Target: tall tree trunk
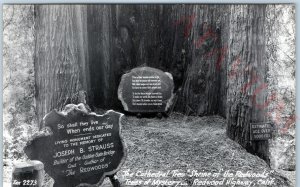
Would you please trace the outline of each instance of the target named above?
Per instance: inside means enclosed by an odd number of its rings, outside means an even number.
[[[35,64],[36,102],[38,119],[41,120],[45,114],[54,109],[60,109],[76,94],[81,90],[89,90],[89,69],[87,65],[88,60],[87,49],[86,14],[86,6],[70,5],[35,5],[36,22],[36,31]]]
[[[197,115],[207,115],[216,114],[220,111],[222,111],[222,105],[220,105],[220,91],[222,87],[221,84],[221,73],[226,65],[224,65],[225,53],[227,51],[227,47],[222,45],[221,21],[223,21],[225,13],[229,6],[224,5],[196,5],[191,7],[192,9],[190,16],[192,16],[191,34],[188,40],[190,58],[187,66],[183,88],[183,97],[186,108],[185,110],[191,109]]]
[[[227,112],[227,135],[232,139],[236,141],[244,147],[250,152],[257,155],[265,160],[269,163],[269,146],[268,141],[250,141],[250,123],[255,122],[261,122],[265,121],[265,109],[263,105],[265,101],[266,97],[265,83],[266,79],[266,63],[264,62],[265,48],[264,28],[265,16],[265,5],[233,5],[231,8],[231,12],[229,21],[230,27],[228,67],[227,96],[228,107]]]

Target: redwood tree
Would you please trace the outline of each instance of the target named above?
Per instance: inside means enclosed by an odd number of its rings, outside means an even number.
[[[244,147],[250,152],[257,155],[265,160],[269,163],[269,146],[268,141],[250,141],[250,123],[255,122],[266,122],[265,115],[266,87],[266,64],[264,60],[265,50],[265,32],[264,28],[265,20],[265,5],[232,5],[230,9],[231,14],[229,20],[230,28],[229,32],[230,36],[228,40],[229,43],[228,54],[227,103],[227,135],[232,139],[236,141]]]
[[[35,10],[36,22],[35,26],[36,30],[35,43],[35,57],[34,62],[35,67],[36,99],[37,114],[40,122],[44,115],[54,109],[60,109],[81,90],[89,90],[88,64],[87,66],[88,58],[86,24],[86,7],[77,5],[36,5]]]

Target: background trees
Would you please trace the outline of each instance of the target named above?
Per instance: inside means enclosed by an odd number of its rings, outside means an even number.
[[[3,5],[3,70],[2,68],[3,75],[3,145],[4,165],[6,165],[8,160],[22,157],[22,149],[28,138],[37,128],[36,111],[34,93],[34,75],[35,75],[33,62],[34,50],[34,26],[33,5]]]

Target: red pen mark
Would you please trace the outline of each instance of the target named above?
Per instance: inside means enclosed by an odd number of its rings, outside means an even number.
[[[226,53],[227,53],[227,47],[223,47],[222,49],[221,47],[220,54],[218,57],[216,65],[216,69],[219,70],[221,69],[221,63],[224,61]]]
[[[184,33],[184,37],[187,38],[189,37],[191,29],[192,29],[194,20],[195,20],[196,15],[194,14],[193,14],[189,16],[183,16],[178,20],[174,22],[174,26],[184,23],[185,23]]]
[[[217,38],[217,34],[215,32],[214,33],[210,27],[207,32],[206,30],[206,32],[203,34],[204,35],[200,37],[195,43],[196,49],[200,48],[206,40],[211,39],[216,40]]]
[[[294,114],[293,114],[289,116],[288,119],[284,125],[283,129],[282,127],[281,129],[281,133],[286,133],[291,126],[294,125],[297,118],[298,117]]]
[[[234,62],[233,62],[231,66],[232,66],[228,76],[229,76],[229,79],[233,79],[237,74],[237,70],[239,65],[241,64],[241,60],[239,56],[238,56]]]
[[[259,77],[255,76],[257,75],[253,73],[252,74],[250,82],[243,84],[245,85],[241,88],[241,92],[244,93],[254,84],[259,80]]]

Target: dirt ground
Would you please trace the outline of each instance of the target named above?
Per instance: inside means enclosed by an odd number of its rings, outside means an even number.
[[[218,116],[194,117],[191,116],[187,117],[177,113],[174,113],[167,118],[137,118],[133,116],[124,116],[122,122],[122,134],[127,146],[127,157],[122,169],[118,172],[117,176],[122,186],[231,186],[273,186],[271,187],[295,186],[295,172],[283,172],[271,170],[267,164],[261,159],[254,155],[247,153],[240,145],[226,137],[225,131],[226,131],[225,119]],[[4,176],[4,186],[10,187],[8,181],[9,176]],[[107,178],[101,186],[112,186]],[[51,181],[47,181],[45,186],[50,186]],[[151,176],[146,176],[147,172],[154,174]]]
[[[160,119],[154,118],[143,118],[139,119],[135,117],[129,116],[124,117],[122,130],[124,138],[128,148],[128,155],[125,163],[118,175],[120,182],[126,186],[132,184],[131,181],[138,180],[146,181],[150,179],[153,181],[154,179],[181,181],[182,186],[202,186],[196,181],[211,180],[222,180],[225,178],[225,182],[230,181],[231,177],[224,177],[225,172],[228,171],[235,174],[239,171],[243,173],[249,172],[256,173],[261,173],[264,171],[269,174],[265,181],[273,179],[273,183],[268,185],[263,185],[262,178],[250,177],[233,177],[232,183],[224,183],[218,186],[247,186],[237,182],[233,185],[234,181],[247,181],[252,182],[250,186],[294,186],[295,181],[290,181],[277,172],[270,169],[266,163],[258,157],[248,153],[238,144],[228,138],[225,133],[226,130],[225,119],[218,116],[196,117],[187,117],[177,113],[174,113],[167,118]],[[152,178],[137,176],[142,172],[149,171],[150,169],[153,173],[170,171],[169,177]],[[206,173],[220,173],[219,177],[197,177],[197,175],[191,176],[194,171]],[[285,172],[284,176],[289,177],[293,180],[295,173]],[[180,177],[172,175],[177,172],[184,173],[185,176]],[[125,175],[127,170],[136,175],[132,177]],[[203,186],[214,186],[205,183]],[[109,186],[107,180],[104,186]],[[139,187],[144,185],[135,185]]]

